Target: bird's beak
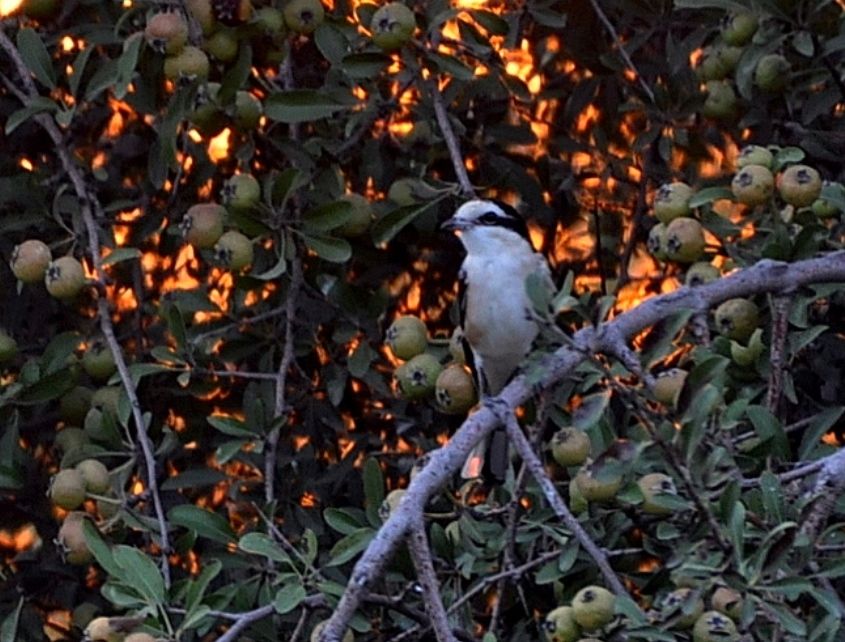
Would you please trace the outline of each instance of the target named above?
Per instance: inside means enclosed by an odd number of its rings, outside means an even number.
[[[441,225],[441,229],[448,231],[459,231],[465,229],[465,225],[463,221],[459,220],[453,217],[444,221]]]

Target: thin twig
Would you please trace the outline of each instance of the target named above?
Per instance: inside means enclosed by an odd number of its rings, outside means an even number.
[[[114,358],[122,385],[127,395],[146,467],[147,481],[152,498],[158,526],[161,551],[161,570],[166,587],[170,587],[170,571],[168,557],[170,550],[168,528],[158,486],[154,450],[146,427],[135,387],[113,327],[109,302],[104,296],[105,286],[98,232],[95,216],[102,218],[102,209],[96,199],[89,191],[79,166],[67,148],[63,135],[50,115],[39,114],[33,117],[51,138],[63,167],[69,178],[80,204],[80,208],[88,239],[88,249],[96,277],[97,310],[100,329]],[[29,99],[39,96],[38,90],[23,59],[15,46],[4,31],[0,30],[0,44],[12,61],[25,87]]]
[[[292,259],[290,282],[286,303],[284,350],[276,376],[274,418],[277,423],[268,435],[264,465],[265,479],[265,498],[268,503],[275,501],[275,476],[279,442],[283,425],[282,420],[288,412],[286,389],[288,373],[295,360],[294,333],[294,324],[299,294],[303,280],[302,262],[298,255]],[[286,40],[287,55],[280,69],[284,89],[289,91],[295,88],[290,40]],[[292,123],[289,130],[289,139],[296,142],[299,138],[298,124]],[[299,205],[295,196],[291,201],[294,209],[294,222],[299,220]]]
[[[473,196],[475,192],[467,172],[457,137],[451,125],[443,96],[436,79],[429,80],[429,89],[431,93],[436,119],[447,147],[462,194],[468,197]]]
[[[276,610],[272,604],[263,606],[253,610],[239,614],[230,628],[221,636],[217,640],[217,642],[233,642],[239,638],[241,632],[253,623],[270,616]]]
[[[593,9],[613,40],[624,62],[634,74],[637,80],[644,92],[648,97],[651,103],[655,103],[655,97],[650,87],[648,86],[627,52],[614,26],[610,21],[600,6],[597,0],[590,0]]]
[[[425,530],[425,525],[421,515],[417,515],[407,541],[417,573],[418,578],[423,590],[424,602],[438,642],[457,642],[449,626],[446,610],[441,598],[435,569]]]
[[[288,411],[286,396],[287,375],[295,359],[294,332],[294,320],[296,313],[297,301],[303,278],[301,260],[298,256],[292,260],[290,285],[287,296],[285,328],[285,341],[284,350],[276,377],[274,417],[277,421],[282,419]],[[270,432],[267,438],[267,446],[265,460],[265,499],[269,503],[275,500],[275,472],[279,440],[281,435],[282,425],[276,425]]]
[[[592,558],[598,567],[609,587],[618,595],[629,595],[623,584],[610,565],[603,551],[592,539],[569,509],[546,472],[542,462],[536,454],[521,429],[514,413],[508,413],[504,418],[509,436],[519,455],[525,463],[553,510],[569,529],[584,549]]]

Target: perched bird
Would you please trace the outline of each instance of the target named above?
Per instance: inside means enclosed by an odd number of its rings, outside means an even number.
[[[551,285],[551,276],[547,260],[532,247],[525,221],[513,207],[497,201],[485,200],[472,200],[463,204],[452,217],[443,223],[443,228],[457,233],[466,251],[459,275],[462,285],[460,298],[461,322],[469,360],[482,399],[496,395],[502,390],[529,352],[538,330],[525,284],[527,276],[537,273]],[[463,468],[462,477],[469,478],[483,476],[487,481],[504,482],[509,460],[505,430],[501,426],[490,435],[489,446],[483,442],[473,450]]]

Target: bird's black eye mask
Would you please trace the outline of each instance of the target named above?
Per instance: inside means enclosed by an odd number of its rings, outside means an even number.
[[[515,208],[503,202],[494,201],[497,206],[501,209],[505,216],[494,211],[487,212],[478,218],[479,222],[484,225],[497,226],[503,227],[512,230],[530,243],[530,238],[527,226],[525,221]]]

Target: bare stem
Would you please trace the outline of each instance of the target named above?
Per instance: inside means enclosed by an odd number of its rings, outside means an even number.
[[[444,99],[436,80],[434,79],[429,82],[429,89],[431,93],[436,119],[447,146],[456,176],[462,192],[465,196],[472,196],[475,192],[466,170],[458,139],[450,122]]]
[[[88,189],[81,169],[69,151],[62,133],[50,115],[40,114],[33,118],[47,133],[53,142],[62,165],[72,184],[79,203],[88,239],[88,250],[96,277],[97,310],[100,329],[114,358],[122,385],[128,397],[139,443],[144,457],[148,484],[158,525],[161,550],[161,569],[166,586],[170,586],[170,571],[167,557],[170,551],[168,528],[158,486],[153,445],[147,430],[137,393],[121,348],[114,331],[109,303],[104,294],[104,278],[96,217],[101,217],[102,209],[96,198]],[[27,99],[36,98],[39,93],[27,67],[15,46],[4,31],[0,30],[0,44],[14,64],[26,91]]]
[[[430,618],[438,642],[457,642],[449,626],[446,610],[441,597],[435,569],[425,530],[425,526],[421,515],[416,519],[409,536],[408,544],[421,586],[425,600],[426,610]]]
[[[650,87],[648,86],[627,52],[614,26],[605,13],[599,4],[598,0],[589,0],[597,16],[613,40],[623,61],[634,74],[643,91],[648,97],[651,103],[655,103],[655,97]]]

